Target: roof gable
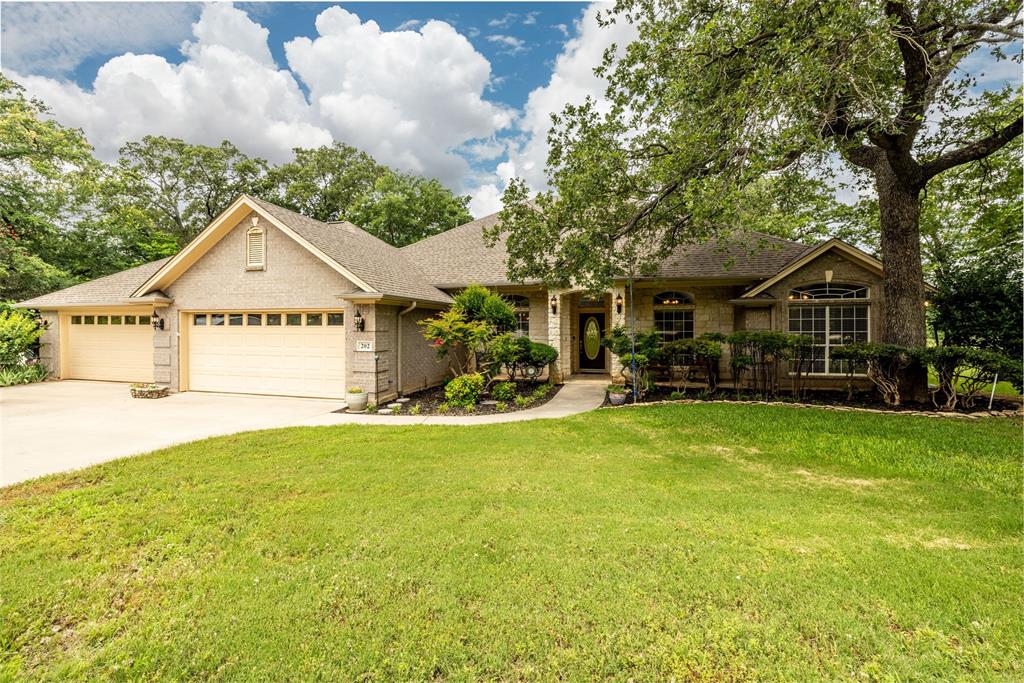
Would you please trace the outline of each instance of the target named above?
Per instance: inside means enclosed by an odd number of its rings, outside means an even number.
[[[835,250],[847,258],[860,264],[879,275],[882,275],[882,262],[863,251],[837,238],[833,238],[814,247],[806,250],[781,268],[771,277],[742,295],[741,298],[746,299],[755,298],[767,289],[809,263],[829,252]]]
[[[249,213],[254,213],[278,229],[366,293],[444,303],[451,302],[447,295],[429,284],[415,266],[402,256],[398,250],[349,223],[327,224],[259,199],[243,195],[237,199],[183,249],[136,289],[132,295],[138,297],[156,289],[165,289],[192,266],[215,244],[236,227]]]

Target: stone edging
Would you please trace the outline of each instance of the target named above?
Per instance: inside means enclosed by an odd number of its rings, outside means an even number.
[[[797,408],[811,408],[841,412],[854,412],[896,415],[907,415],[942,418],[976,419],[990,417],[1020,417],[1024,414],[1019,410],[990,411],[985,410],[969,413],[905,410],[893,410],[847,406],[810,404],[805,403],[718,399],[719,400],[680,399],[678,400],[665,400],[632,404],[628,403],[620,406],[602,406],[602,409],[612,409],[664,405],[693,404],[728,404],[774,406],[785,406]]]

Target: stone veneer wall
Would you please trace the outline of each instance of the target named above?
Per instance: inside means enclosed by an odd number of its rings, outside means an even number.
[[[39,340],[39,360],[50,372],[50,376],[55,379],[60,377],[60,326],[59,314],[55,311],[40,312],[40,316],[48,325]]]

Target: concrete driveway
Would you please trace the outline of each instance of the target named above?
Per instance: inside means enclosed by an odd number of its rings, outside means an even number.
[[[117,458],[211,436],[243,431],[317,422],[344,403],[340,401],[187,392],[156,400],[131,399],[128,384],[82,381],[59,381],[0,389],[0,487],[47,474],[76,469]]]

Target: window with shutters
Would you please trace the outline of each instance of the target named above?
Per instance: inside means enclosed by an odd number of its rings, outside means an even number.
[[[265,232],[260,228],[255,227],[248,230],[246,234],[246,245],[247,269],[256,270],[262,270],[265,266]]]

